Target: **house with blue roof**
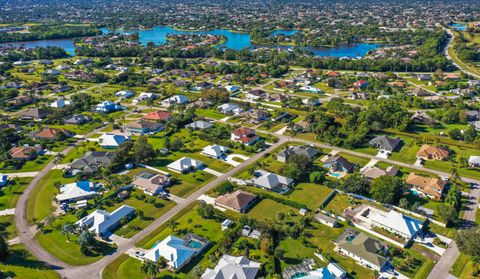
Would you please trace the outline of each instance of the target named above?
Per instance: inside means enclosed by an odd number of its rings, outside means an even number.
[[[4,174],[0,174],[0,187],[3,187],[7,185],[8,183],[8,176]]]
[[[97,112],[108,113],[122,110],[125,108],[120,105],[111,101],[103,101],[95,106],[95,111]]]

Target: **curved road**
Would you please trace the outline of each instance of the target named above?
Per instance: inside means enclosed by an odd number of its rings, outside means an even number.
[[[474,77],[478,79],[480,79],[480,75],[475,74],[469,71],[456,63],[453,58],[449,55],[448,51],[452,46],[453,48],[453,43],[455,36],[453,32],[448,28],[443,27],[450,36],[449,41],[446,47],[445,46],[444,54],[447,59],[451,61],[451,63],[457,67],[459,69],[466,74]]]
[[[265,153],[270,152],[285,142],[292,141],[302,142],[306,144],[311,144],[322,148],[339,150],[341,152],[364,158],[374,159],[403,167],[419,170],[442,176],[448,176],[451,174],[440,171],[432,170],[421,166],[417,166],[388,159],[380,158],[370,155],[329,145],[263,131],[258,131],[278,137],[279,141],[262,152],[256,154],[236,167],[213,180],[186,198],[184,202],[175,206],[162,216],[151,223],[151,224],[131,238],[119,245],[115,252],[94,263],[83,266],[69,266],[51,255],[41,247],[35,239],[27,223],[26,212],[27,202],[30,197],[32,191],[41,179],[56,165],[52,161],[35,177],[27,187],[19,200],[15,217],[15,222],[20,233],[19,237],[21,242],[29,249],[34,256],[50,265],[60,273],[63,278],[85,278],[86,273],[91,278],[102,278],[102,270],[119,256],[135,246],[135,243],[145,237],[178,213],[188,205],[194,202],[198,197],[207,192],[223,181],[232,176],[241,169],[249,165],[262,157]],[[438,263],[442,262],[448,263],[442,268],[439,263],[432,272],[433,278],[445,278],[450,268],[458,254],[458,250],[455,250],[455,243],[451,246],[444,255],[452,255],[448,257],[444,256]],[[480,190],[473,189],[470,194],[470,198],[472,203],[471,210],[465,210],[465,217],[471,218],[475,218],[475,212]],[[473,183],[480,184],[479,180],[462,177],[462,180],[468,183]],[[72,150],[72,145],[62,152],[65,154]]]

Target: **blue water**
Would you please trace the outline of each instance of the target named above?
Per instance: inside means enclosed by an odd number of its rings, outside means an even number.
[[[72,39],[54,39],[50,40],[45,40],[31,41],[19,42],[5,43],[1,43],[0,46],[5,45],[10,45],[16,47],[24,47],[28,49],[38,47],[55,46],[63,48],[68,54],[73,56],[75,53],[75,47]]]
[[[276,30],[271,33],[272,36],[276,36],[281,35],[289,36],[293,35],[299,31],[297,30],[294,29],[290,30]]]
[[[167,34],[203,34],[222,35],[227,38],[227,41],[217,47],[222,48],[226,48],[236,50],[241,50],[247,48],[257,48],[263,46],[252,44],[249,33],[239,33],[224,29],[218,29],[207,31],[189,31],[177,30],[168,26],[158,26],[151,29],[133,30],[126,30],[120,29],[115,32],[126,34],[138,33],[140,42],[144,45],[151,42],[157,45],[162,45],[166,43]],[[316,56],[348,57],[352,58],[365,56],[367,52],[382,46],[378,44],[371,44],[361,43],[359,44],[338,46],[330,48],[326,47],[316,48],[312,46],[303,48],[311,52]],[[74,55],[75,47],[71,39],[62,39],[58,40],[49,40],[9,43],[15,46],[23,46],[27,48],[32,48],[40,46],[56,46],[64,48],[70,55]],[[299,30],[275,30],[271,35],[286,34],[294,34]],[[279,45],[274,47],[292,50],[292,46]],[[99,29],[105,34],[111,33],[111,30],[104,28]]]
[[[454,24],[450,24],[449,27],[451,27],[458,31],[463,31],[467,30],[467,26],[466,24],[456,23],[452,23]]]

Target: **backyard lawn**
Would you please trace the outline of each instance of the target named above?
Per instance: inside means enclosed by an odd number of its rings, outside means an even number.
[[[74,235],[70,236],[70,240],[68,240],[67,236],[62,234],[60,230],[55,228],[63,226],[62,225],[67,222],[76,222],[77,220],[75,216],[71,215],[65,215],[57,218],[51,225],[45,227],[44,232],[38,232],[35,237],[39,244],[52,255],[66,263],[75,266],[86,265],[97,261],[106,255],[112,252],[115,248],[112,246],[103,242],[99,242],[101,243],[100,247],[89,255],[83,255],[80,250],[80,247],[77,243],[78,236]]]
[[[285,205],[269,199],[265,198],[253,207],[247,214],[250,217],[260,221],[268,221],[266,220],[272,221],[277,219],[279,213],[284,213],[286,217],[290,215],[294,216],[298,213],[298,209]]]
[[[5,187],[3,187],[0,193],[0,210],[3,210],[15,207],[20,196],[25,188],[32,179],[33,178],[14,178],[7,183],[9,184]]]
[[[106,208],[107,211],[111,212],[119,207],[124,204],[134,207],[135,209],[143,212],[145,217],[142,219],[137,216],[133,219],[129,221],[126,225],[113,232],[117,235],[127,238],[130,238],[153,222],[154,220],[158,218],[164,214],[176,204],[171,201],[160,199],[162,198],[155,198],[155,204],[148,203],[133,197],[134,193],[140,194],[141,191],[135,189],[130,195],[130,197],[123,201],[119,204]]]
[[[302,183],[295,186],[295,190],[290,194],[289,193],[288,198],[303,204],[307,205],[308,209],[313,211],[318,208],[325,199],[333,190],[325,186],[311,183]]]
[[[9,167],[4,167],[3,163],[0,163],[0,172],[5,173],[29,172],[34,172],[42,170],[54,157],[55,156],[42,155],[38,156],[35,160],[27,161],[18,169],[16,169]]]

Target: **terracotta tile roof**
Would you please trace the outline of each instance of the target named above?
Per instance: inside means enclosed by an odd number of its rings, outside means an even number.
[[[153,111],[155,112],[151,112],[143,116],[142,119],[152,120],[156,120],[165,121],[169,119],[171,117],[171,113],[164,111]]]
[[[417,153],[417,156],[420,157],[428,158],[432,159],[439,158],[443,160],[444,159],[448,158],[449,154],[448,150],[442,147],[438,147],[427,145],[422,145],[420,149]]]
[[[406,180],[406,184],[407,183],[414,186],[424,193],[435,197],[440,198],[444,188],[447,183],[447,182],[438,178],[434,178],[421,176],[414,173],[410,173]]]
[[[241,211],[247,206],[254,200],[256,199],[256,195],[241,190],[237,190],[237,191],[220,196],[216,198],[215,203],[222,205],[226,207],[235,209],[237,211]]]

